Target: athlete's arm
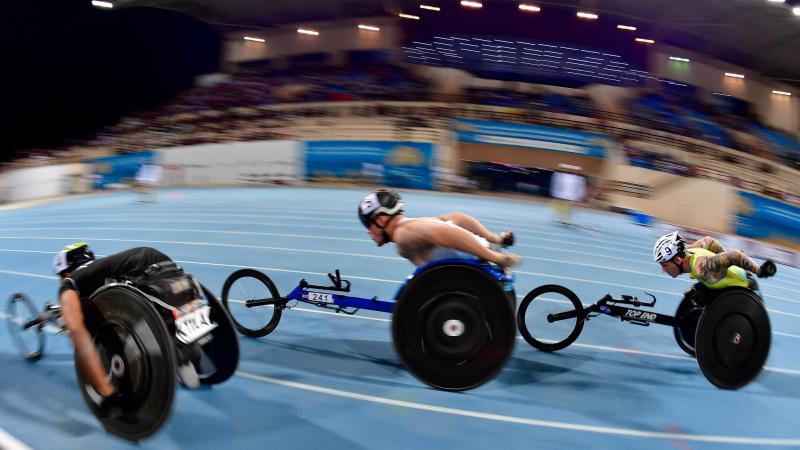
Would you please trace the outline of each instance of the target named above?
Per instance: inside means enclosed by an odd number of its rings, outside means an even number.
[[[492,262],[505,267],[509,267],[514,265],[519,262],[519,258],[515,255],[495,251],[483,246],[479,241],[474,234],[460,227],[449,225],[445,223],[427,222],[428,223],[411,224],[407,225],[406,233],[407,232],[416,234],[419,238],[424,239],[433,244],[439,246],[465,252],[473,255],[481,259]]]
[[[706,236],[696,241],[696,242],[691,245],[692,248],[702,248],[710,251],[717,254],[725,252],[724,247],[720,244],[718,240],[710,236]]]
[[[757,275],[760,273],[760,268],[753,260],[748,257],[740,250],[734,250],[720,253],[712,256],[698,256],[695,263],[696,265],[695,269],[698,276],[705,280],[718,280],[725,277],[729,266],[738,266]]]

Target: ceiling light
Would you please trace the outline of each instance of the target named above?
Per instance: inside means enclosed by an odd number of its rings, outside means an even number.
[[[534,12],[538,12],[542,9],[541,8],[537,6],[528,4],[519,4],[519,9],[525,11]]]
[[[669,59],[671,60],[685,62],[689,62],[691,61],[687,58],[684,58],[680,57],[670,56]]]
[[[476,8],[482,8],[482,3],[473,1],[461,0],[460,4],[465,7]]]
[[[265,40],[261,38],[258,38],[246,36],[243,39],[245,40],[257,42],[264,43],[265,41]]]
[[[794,7],[792,10],[793,14],[799,16],[800,16],[800,7]]]
[[[419,16],[401,13],[400,12],[399,17],[403,18],[416,20],[420,20],[420,18]]]
[[[298,33],[302,34],[315,35],[313,36],[319,35],[319,32],[317,31],[306,29],[299,28],[297,31]]]
[[[91,2],[93,6],[97,7],[106,8],[113,8],[113,4],[109,2],[103,1],[94,0]]]
[[[731,73],[726,72],[724,75],[727,77],[729,77],[743,79],[745,78],[745,76],[741,74]]]
[[[655,41],[651,39],[639,38],[634,39],[638,42],[649,44],[654,44],[655,42]]]
[[[365,25],[359,24],[358,27],[360,29],[371,31],[380,31],[380,28],[378,27],[367,25]]]
[[[636,27],[625,25],[617,25],[617,28],[620,29],[634,31],[638,30],[637,29]]]
[[[792,94],[789,92],[774,90],[772,90],[773,95],[774,94],[787,96],[791,96]]]
[[[440,11],[441,9],[441,8],[434,6],[426,5],[421,3],[420,8],[423,9],[435,11]]]
[[[577,17],[587,19],[591,19],[593,20],[598,19],[598,15],[594,14],[595,13],[581,12],[577,12]]]

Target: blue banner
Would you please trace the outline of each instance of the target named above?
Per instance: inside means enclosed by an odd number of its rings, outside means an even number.
[[[105,188],[109,185],[123,183],[128,184],[132,184],[138,170],[144,164],[152,164],[154,160],[154,153],[149,151],[129,153],[89,160],[85,162],[96,165],[94,171],[96,178],[94,184],[94,188]]]
[[[457,119],[453,121],[458,141],[462,142],[521,147],[539,150],[554,151],[578,154],[593,157],[604,158],[606,154],[605,148],[608,143],[608,137],[603,135],[584,132],[530,125],[486,121]]]
[[[306,141],[305,146],[305,166],[307,179],[314,181],[325,181],[331,179],[342,179],[368,181],[391,186],[418,189],[432,189],[433,185],[432,169],[433,159],[433,143],[372,141]]]
[[[747,192],[739,191],[739,210],[737,216],[737,226],[736,233],[746,237],[785,241],[796,244],[800,244],[800,208],[778,201]]]

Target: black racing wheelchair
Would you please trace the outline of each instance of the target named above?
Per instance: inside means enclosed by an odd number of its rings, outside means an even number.
[[[575,293],[561,285],[544,285],[533,290],[521,301],[517,316],[517,324],[523,338],[532,346],[542,351],[551,352],[566,348],[578,338],[586,322],[602,314],[614,317],[634,325],[648,326],[652,323],[673,326],[676,341],[681,349],[696,359],[703,374],[715,386],[725,389],[737,389],[751,382],[761,371],[767,359],[771,343],[771,324],[756,280],[749,276],[749,288],[735,287],[711,290],[698,282],[686,292],[673,317],[635,308],[656,306],[656,298],[650,294],[651,301],[641,301],[636,297],[624,295],[616,299],[609,294],[585,308]]]
[[[159,430],[170,414],[176,383],[181,373],[181,381],[190,388],[200,384],[211,385],[223,382],[234,374],[239,361],[239,347],[234,325],[225,308],[213,293],[172,262],[151,265],[140,277],[107,284],[93,293],[83,307],[85,325],[92,336],[111,380],[123,397],[122,413],[112,416],[103,413],[92,399],[90,383],[76,364],[77,377],[83,397],[90,409],[110,433],[128,440],[137,440],[150,436]],[[16,293],[10,299],[7,308],[9,330],[13,341],[22,356],[33,362],[43,357],[45,340],[44,332],[58,333],[64,330],[60,307],[49,302],[40,314],[31,300],[24,294]]]
[[[230,313],[238,330],[244,335],[255,338],[264,336],[274,331],[280,320],[282,312],[301,302],[340,313],[353,314],[362,309],[392,313],[392,333],[395,349],[401,360],[411,373],[424,383],[441,390],[458,391],[474,388],[493,378],[510,356],[515,341],[514,310],[516,300],[513,288],[514,278],[498,266],[473,260],[449,259],[434,262],[417,269],[398,290],[393,301],[349,296],[350,282],[342,279],[338,270],[329,275],[332,285],[311,285],[303,279],[286,297],[282,297],[269,277],[255,269],[241,269],[231,274],[224,284],[221,297],[223,303]]]

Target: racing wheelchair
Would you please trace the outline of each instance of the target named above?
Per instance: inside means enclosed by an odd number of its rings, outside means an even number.
[[[281,296],[271,279],[265,274],[253,269],[240,269],[231,274],[224,283],[221,300],[230,313],[238,330],[244,335],[255,338],[265,336],[276,329],[283,311],[292,308],[300,302],[346,314],[354,314],[360,309],[392,313],[392,333],[395,350],[408,370],[421,381],[435,388],[451,391],[460,391],[474,388],[490,380],[502,367],[510,355],[515,341],[514,310],[516,300],[513,288],[514,277],[498,266],[467,259],[448,259],[430,263],[415,270],[398,290],[394,302],[350,296],[350,282],[342,279],[339,270],[328,275],[333,285],[312,285],[304,279],[285,297]],[[242,303],[245,308],[233,307]]]
[[[699,282],[686,292],[673,317],[636,308],[656,306],[656,298],[650,294],[651,301],[641,301],[636,297],[624,295],[616,299],[609,294],[586,308],[574,292],[560,285],[544,285],[533,290],[521,301],[517,316],[517,323],[520,333],[529,344],[541,351],[551,352],[566,348],[578,338],[586,322],[602,314],[610,316],[635,325],[648,326],[652,323],[673,326],[676,341],[681,349],[696,359],[703,374],[715,386],[725,389],[737,389],[750,383],[761,371],[767,359],[771,343],[771,325],[757,282],[748,275],[749,287],[731,287],[723,289],[708,289]],[[559,312],[547,313],[542,306],[548,302],[569,305],[565,307],[558,306]],[[528,314],[529,309],[543,311]]]
[[[77,378],[82,395],[89,408],[110,433],[128,440],[138,440],[156,433],[166,421],[171,410],[178,374],[185,386],[192,388],[200,384],[212,385],[223,382],[234,374],[239,361],[239,347],[234,325],[222,304],[207,288],[170,261],[152,265],[140,277],[112,282],[98,289],[83,304],[84,322],[93,339],[110,378],[122,397],[121,413],[112,416],[101,410],[92,398],[96,393],[76,363]],[[12,294],[7,306],[8,326],[13,342],[22,356],[32,362],[44,357],[45,332],[58,333],[65,330],[59,306],[48,302],[39,314],[34,304],[25,294]]]

